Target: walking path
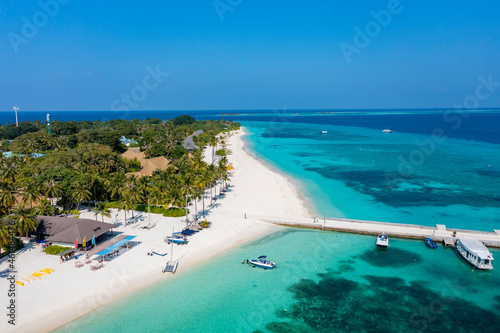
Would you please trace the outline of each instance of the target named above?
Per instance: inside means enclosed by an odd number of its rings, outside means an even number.
[[[307,228],[364,234],[377,235],[381,233],[385,233],[390,237],[417,239],[422,239],[429,237],[438,242],[443,242],[447,245],[454,244],[457,238],[471,238],[476,239],[491,247],[500,247],[500,230],[493,230],[493,232],[466,230],[447,228],[443,225],[437,225],[433,227],[417,225],[359,220],[348,219],[330,218],[317,219],[315,218],[308,219],[300,218],[289,218],[248,215],[249,218],[255,219],[274,224],[288,226],[292,227]]]

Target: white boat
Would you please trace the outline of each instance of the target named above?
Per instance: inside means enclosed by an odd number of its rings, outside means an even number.
[[[160,256],[164,256],[168,253],[166,251],[158,250],[153,249],[151,252],[152,253]]]
[[[322,131],[319,133],[323,135],[324,134],[328,134],[328,131]]]
[[[389,129],[385,129],[381,132],[384,133],[393,133],[393,131]]]
[[[475,239],[461,238],[457,240],[456,248],[458,252],[471,264],[479,269],[487,270],[494,269],[491,262],[494,258],[485,245]]]
[[[276,268],[276,264],[274,262],[266,260],[267,256],[261,256],[257,258],[259,259],[254,259],[248,260],[247,258],[247,264],[254,266],[260,267],[265,269],[269,269]]]
[[[389,241],[388,237],[385,233],[381,233],[377,238],[376,245],[380,247],[388,247],[389,243]]]

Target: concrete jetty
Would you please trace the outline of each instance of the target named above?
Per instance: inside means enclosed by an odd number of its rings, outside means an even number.
[[[291,227],[308,228],[361,234],[378,235],[383,232],[390,237],[413,239],[422,239],[429,237],[436,242],[441,242],[446,246],[455,246],[455,243],[458,238],[472,238],[480,241],[487,246],[492,247],[500,248],[500,230],[493,230],[493,232],[466,230],[448,228],[444,225],[437,225],[434,227],[410,224],[394,223],[336,218],[328,218],[294,219],[274,217],[264,217],[250,216],[265,222]]]

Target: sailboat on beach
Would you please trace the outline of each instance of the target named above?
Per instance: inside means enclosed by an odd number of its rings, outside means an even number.
[[[165,265],[162,271],[162,273],[167,272],[172,272],[172,274],[175,274],[176,271],[178,266],[178,261],[176,260],[175,262],[173,259],[173,246],[174,242],[170,242],[171,246],[171,254],[170,259]]]

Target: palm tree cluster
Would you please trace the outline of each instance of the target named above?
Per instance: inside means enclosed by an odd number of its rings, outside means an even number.
[[[204,129],[205,133],[196,139],[199,145],[209,144],[217,146],[221,132],[238,128],[240,124],[208,122],[197,122],[175,125],[171,122],[146,121],[137,123],[135,129],[145,135],[138,140],[141,149],[151,156],[159,152],[170,160],[169,167],[165,170],[157,170],[150,176],[138,177],[131,173],[130,163],[109,145],[84,142],[72,148],[65,144],[68,132],[74,127],[60,126],[61,135],[55,137],[37,132],[24,134],[14,140],[12,144],[25,153],[6,158],[0,153],[0,244],[6,244],[11,240],[12,234],[25,235],[36,230],[36,215],[53,215],[59,211],[58,206],[67,211],[73,208],[80,209],[84,203],[90,211],[92,202],[96,218],[100,215],[102,220],[111,215],[107,202],[115,202],[114,206],[123,211],[127,221],[127,211],[133,211],[135,205],[149,203],[154,206],[186,208],[186,218],[188,204],[194,201],[195,217],[198,213],[197,203],[201,198],[203,216],[205,212],[205,194],[210,188],[210,198],[227,184],[232,167],[225,156],[216,163],[207,163],[203,160],[202,149],[189,153],[176,154],[176,149],[185,137],[192,134],[193,130]],[[33,152],[45,153],[44,157],[36,158],[31,157]],[[118,125],[128,124],[119,120]],[[157,145],[161,145],[163,149],[158,149]]]

